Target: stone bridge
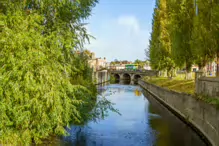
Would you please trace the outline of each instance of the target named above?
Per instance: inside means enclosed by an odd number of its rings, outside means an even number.
[[[121,70],[122,71],[115,70],[115,71],[113,70],[109,72],[111,73],[111,75],[115,77],[116,80],[129,80],[136,81],[141,78],[145,76],[157,76],[158,74],[158,72],[154,70],[137,71],[133,71]]]

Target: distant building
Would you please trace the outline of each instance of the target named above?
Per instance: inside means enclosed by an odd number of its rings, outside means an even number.
[[[147,65],[144,65],[143,69],[146,70],[152,70],[150,65],[149,64],[145,64]]]
[[[91,53],[91,58],[88,62],[90,66],[93,70],[93,80],[96,81],[97,84],[100,84],[106,82],[110,80],[110,78],[109,74],[107,70],[109,68],[109,64],[111,63],[107,62],[105,56],[102,60],[102,58],[96,58],[94,53]]]
[[[124,70],[125,68],[125,64],[123,64],[119,63],[121,64],[116,64],[112,65],[111,63],[110,68],[112,70]]]
[[[217,63],[215,61],[207,63],[205,67],[203,68],[204,70],[207,74],[208,75],[212,75],[213,77],[216,73],[217,69]],[[200,70],[198,66],[199,65],[194,65],[196,64],[192,65],[191,71],[194,72],[198,71],[199,70]]]
[[[117,62],[111,62],[110,65],[110,69],[113,70],[125,70],[125,66],[128,64],[132,64],[132,62],[128,61],[119,61]]]
[[[110,63],[107,62],[105,56],[102,60],[102,58],[96,58],[94,53],[92,53],[92,56],[90,60],[89,59],[89,63],[91,67],[91,69],[92,67],[94,71],[102,70],[103,69],[107,69],[108,68],[108,64]]]
[[[192,72],[195,72],[199,70],[199,67],[196,65],[192,65],[192,69],[191,67]]]
[[[124,70],[125,69],[125,65],[127,64],[117,64],[116,66],[116,70]]]
[[[217,70],[217,65],[216,61],[214,61],[209,63],[208,63],[205,68],[206,68],[206,70],[209,76],[210,75],[215,75]]]
[[[213,63],[208,63],[206,66],[207,72],[216,72],[217,68],[217,66],[216,62],[211,62]]]

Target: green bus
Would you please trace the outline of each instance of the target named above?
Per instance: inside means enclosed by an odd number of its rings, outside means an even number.
[[[138,69],[138,65],[136,64],[126,64],[125,67],[126,70],[131,71],[136,71]]]

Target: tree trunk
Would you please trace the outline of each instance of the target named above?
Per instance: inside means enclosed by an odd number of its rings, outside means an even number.
[[[192,75],[191,71],[186,71],[185,79],[187,80],[191,80],[192,79]]]
[[[176,77],[177,75],[177,70],[175,69],[173,69],[173,77]]]
[[[167,72],[167,70],[163,70],[162,76],[164,77],[168,77]]]
[[[185,80],[191,80],[192,78],[191,68],[187,63],[186,66],[186,71]]]
[[[161,77],[162,75],[162,71],[158,71],[157,77]]]
[[[171,81],[172,77],[173,73],[172,75],[172,69],[169,70],[167,70],[167,75],[168,79],[170,79]]]

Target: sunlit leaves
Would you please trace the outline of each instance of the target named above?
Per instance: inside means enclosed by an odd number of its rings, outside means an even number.
[[[154,10],[154,14],[152,31],[149,50],[150,54],[150,58],[151,64],[154,69],[161,70],[167,70],[167,72],[170,72],[175,66],[175,64],[173,60],[172,53],[171,45],[170,30],[169,32],[170,26],[169,22],[170,16],[170,11],[168,5],[168,0],[157,0],[155,9]]]
[[[24,145],[28,145],[33,142],[38,143],[52,134],[62,135],[66,134],[65,127],[71,123],[78,124],[84,123],[92,117],[87,116],[95,103],[96,89],[91,80],[91,72],[86,59],[82,61],[83,57],[76,57],[72,52],[79,44],[82,48],[85,40],[88,36],[84,25],[81,25],[81,19],[87,18],[90,14],[92,8],[97,2],[93,0],[77,1],[63,0],[65,1],[53,0],[44,1],[32,0],[21,1],[17,0],[12,2],[7,0],[3,5],[1,2],[0,23],[0,101],[0,144]],[[85,108],[91,103],[92,107]],[[72,68],[77,68],[77,72]],[[77,80],[78,77],[82,80]]]
[[[180,1],[174,0],[157,0],[156,5],[157,5],[154,11],[153,30],[151,35],[150,46],[150,56],[152,67],[159,70],[171,70],[177,66],[181,68],[185,67],[188,73],[191,71],[191,67],[194,61],[194,56],[192,52],[192,48],[191,46],[193,26],[195,13],[194,2],[193,0],[184,0]]]

